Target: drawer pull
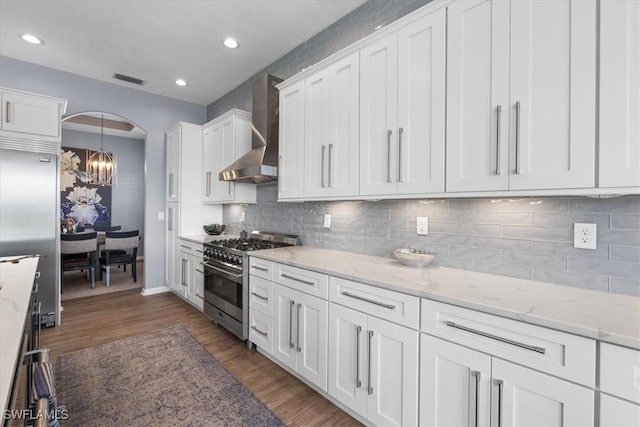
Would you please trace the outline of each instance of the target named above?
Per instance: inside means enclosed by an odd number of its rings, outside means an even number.
[[[195,271],[199,273],[204,274],[204,271],[196,268],[196,270]]]
[[[475,379],[475,399],[474,414],[475,422],[474,426],[479,427],[479,387],[481,375],[481,372],[477,371],[472,371],[471,374]]]
[[[250,267],[261,271],[267,272],[269,271],[268,268],[262,267],[255,265],[253,265]]]
[[[368,355],[367,368],[368,366],[367,375],[367,394],[372,395],[374,390],[373,389],[371,376],[372,376],[371,356],[372,352],[372,342],[374,331],[369,330],[368,333]]]
[[[315,285],[315,282],[305,280],[294,277],[283,273],[282,272],[281,277],[282,277],[299,282],[304,284],[311,285],[311,286]]]
[[[251,326],[252,329],[259,334],[265,337],[265,339],[268,335],[269,334],[260,330],[255,326]]]
[[[504,382],[501,380],[496,380],[497,392],[498,392],[497,405],[497,425],[498,427],[502,427],[503,423],[503,413],[502,415],[503,409],[503,394]]]
[[[189,246],[185,246],[187,245],[180,244],[179,246],[182,248],[190,250],[193,249]]]
[[[360,388],[362,385],[362,383],[360,379],[360,334],[362,330],[362,326],[357,326],[356,329],[356,382],[355,380],[356,389]]]
[[[474,329],[459,325],[454,322],[448,321],[442,322],[447,326],[465,331],[479,335],[502,342],[522,348],[539,353],[544,354],[546,353],[546,349],[544,348],[526,344],[491,334],[487,333]]]
[[[251,292],[251,296],[252,295],[262,300],[267,301],[268,301],[268,297],[265,297],[255,292]]]
[[[340,293],[345,296],[357,299],[383,307],[389,309],[393,310],[397,306],[390,304],[382,303],[374,300],[363,297],[349,293],[349,292],[344,291]]]

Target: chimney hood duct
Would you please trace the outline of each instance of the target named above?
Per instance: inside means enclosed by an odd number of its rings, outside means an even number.
[[[259,184],[277,182],[279,107],[279,91],[275,86],[283,80],[270,75],[264,75],[253,82],[252,95],[252,149],[219,173],[219,180]]]

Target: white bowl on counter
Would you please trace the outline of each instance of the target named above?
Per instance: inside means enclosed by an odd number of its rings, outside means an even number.
[[[434,252],[417,250],[412,248],[400,248],[393,251],[395,257],[404,265],[416,268],[422,268],[427,266],[435,259],[436,255]]]

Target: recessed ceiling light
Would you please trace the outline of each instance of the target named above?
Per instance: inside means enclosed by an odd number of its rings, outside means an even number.
[[[188,84],[185,80],[181,79],[177,79],[175,82],[176,85],[182,87],[187,86]]]
[[[21,39],[29,43],[37,45],[41,45],[44,44],[44,41],[36,36],[31,34],[21,34]]]
[[[238,47],[239,45],[237,41],[233,38],[229,37],[230,38],[226,38],[223,42],[224,46],[230,49],[234,49]]]

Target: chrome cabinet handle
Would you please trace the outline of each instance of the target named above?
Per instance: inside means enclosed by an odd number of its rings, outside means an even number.
[[[281,277],[282,277],[299,282],[305,284],[314,286],[315,284],[314,282],[301,279],[295,277],[282,273],[281,272]]]
[[[262,331],[255,326],[251,326],[251,328],[259,334],[265,337],[265,338],[268,337],[268,333]]]
[[[329,143],[331,144],[328,144],[328,172],[327,177],[328,187],[330,188],[331,187],[331,183],[332,163],[332,154],[333,144]]]
[[[187,260],[186,259],[182,259],[182,268],[181,277],[182,285],[185,286],[187,285],[185,277],[185,272],[186,270],[185,265]]]
[[[230,195],[232,194],[231,185],[232,184],[231,181],[228,181],[228,194]]]
[[[502,105],[497,105],[496,132],[496,175],[501,175],[500,158],[500,139],[501,121]]]
[[[185,246],[187,245],[180,244],[179,246],[182,248],[190,250],[193,249],[189,246]]]
[[[300,310],[303,304],[299,303],[297,304],[296,317],[296,335],[297,351],[299,354],[302,350],[302,348],[300,345],[300,336],[299,338],[300,330]]]
[[[5,116],[6,120],[5,121],[6,123],[10,123],[10,102],[8,101],[6,101],[5,105],[6,107],[5,112]]]
[[[387,168],[387,181],[388,183],[392,183],[391,172],[391,142],[392,130],[389,129],[387,132],[387,153],[388,157]]]
[[[210,171],[209,170],[206,174],[206,195],[207,197],[211,196],[211,180],[212,172]]]
[[[204,274],[204,271],[201,270],[196,268],[195,271],[199,273]]]
[[[374,334],[374,331],[368,331],[368,359],[367,386],[367,392],[369,395],[373,394],[373,388],[372,384],[371,375],[372,369],[371,364],[372,342],[372,338]]]
[[[519,100],[516,104],[516,133],[515,137],[516,151],[515,155],[516,157],[515,174],[521,174],[520,163],[520,124],[521,104]]]
[[[398,130],[398,179],[397,177],[398,182],[403,182],[402,173],[402,137],[404,130],[401,126]]]
[[[388,309],[395,309],[395,305],[383,303],[367,298],[352,294],[346,291],[341,292],[341,294],[345,296],[360,300],[380,306],[381,306]]]
[[[502,427],[503,415],[502,416],[503,408],[503,394],[504,382],[501,380],[495,380],[498,389],[497,410],[497,427]]]
[[[255,292],[251,292],[251,296],[252,295],[262,300],[267,301],[268,301],[268,297],[265,297]]]
[[[447,321],[442,322],[447,326],[475,334],[502,342],[522,348],[539,353],[545,354],[546,350],[545,348],[532,345],[526,344],[516,341],[491,334],[464,326],[456,324],[455,322]]]
[[[291,300],[290,302],[289,311],[289,318],[290,322],[289,333],[289,346],[290,348],[294,348],[293,337],[293,308],[295,304],[295,301]]]
[[[250,267],[261,271],[267,272],[269,271],[268,268],[262,267],[255,265],[253,265]]]
[[[360,379],[360,365],[359,361],[360,357],[360,334],[362,330],[362,326],[357,326],[356,329],[356,378],[355,382],[356,384],[356,388],[360,388],[362,385],[362,383]]]
[[[322,144],[321,151],[321,188],[325,188],[324,172],[325,166],[325,156],[326,146]]]
[[[471,376],[475,377],[475,405],[474,410],[475,422],[474,426],[479,427],[479,387],[481,375],[482,374],[478,371],[471,371]]]
[[[168,231],[173,231],[173,208],[169,208],[168,211]]]

